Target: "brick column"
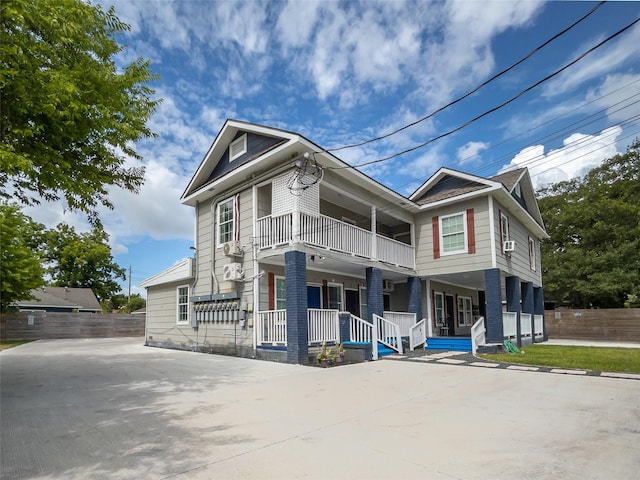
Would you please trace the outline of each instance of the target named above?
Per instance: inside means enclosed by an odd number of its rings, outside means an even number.
[[[367,306],[367,321],[373,324],[373,313],[381,317],[383,316],[384,307],[383,290],[382,273],[380,269],[370,267],[366,269]]]
[[[485,284],[486,315],[485,319],[486,333],[486,341],[489,343],[497,343],[502,344],[504,336],[503,334],[502,311],[501,274],[498,268],[484,270]]]
[[[547,341],[548,337],[546,328],[546,324],[544,316],[544,292],[542,287],[534,287],[533,291],[534,299],[534,313],[537,315],[542,315],[543,321],[543,341]]]
[[[308,332],[307,309],[308,305],[307,294],[306,269],[306,256],[304,252],[296,251],[285,252],[285,280],[287,327],[287,362],[295,364],[308,364]]]
[[[535,343],[535,338],[534,309],[533,282],[522,282],[521,285],[522,313],[531,314],[531,321],[532,343]]]
[[[521,292],[520,287],[520,277],[512,276],[510,277],[506,277],[505,281],[506,291],[506,304],[508,312],[517,312],[516,325],[516,342],[518,346],[522,346],[521,339],[520,312],[521,311],[520,300],[520,296]]]
[[[420,277],[409,277],[407,286],[408,288],[408,312],[416,314],[416,320],[419,321],[423,318],[422,307],[422,283]]]

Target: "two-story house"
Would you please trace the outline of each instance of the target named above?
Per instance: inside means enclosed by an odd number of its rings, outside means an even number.
[[[147,289],[147,344],[252,357],[276,356],[293,363],[309,363],[309,349],[321,342],[380,342],[401,352],[401,337],[410,337],[410,348],[473,348],[478,343],[501,344],[506,337],[528,343],[544,337],[540,242],[546,235],[527,169],[514,170],[488,179],[442,167],[408,198],[389,189],[297,133],[240,121],[227,120],[182,195],[181,202],[195,208],[195,255],[142,282]]]

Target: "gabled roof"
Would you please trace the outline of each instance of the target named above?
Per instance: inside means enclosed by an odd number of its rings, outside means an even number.
[[[457,171],[446,167],[442,167],[409,197],[409,199],[422,206],[450,199],[458,199],[480,191],[485,194],[490,190],[494,190],[501,187],[499,183],[482,177]]]
[[[284,130],[231,119],[227,119],[203,159],[182,195],[181,199],[182,203],[191,205],[195,204],[194,194],[210,185],[231,171],[240,169],[270,151],[283,149],[301,138],[298,134]],[[262,138],[259,149],[255,151],[250,151],[230,163],[228,154],[229,144],[244,134],[251,134]]]
[[[16,305],[22,309],[33,308],[64,308],[94,311],[100,311],[101,307],[93,291],[89,288],[59,287],[53,287],[47,286],[31,290],[31,295],[36,298],[29,300],[16,301]]]
[[[187,257],[168,268],[140,282],[140,286],[146,288],[159,285],[184,281],[188,281],[194,279],[193,267],[194,263],[193,258]]]

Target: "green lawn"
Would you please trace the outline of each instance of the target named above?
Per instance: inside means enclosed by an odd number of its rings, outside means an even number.
[[[0,340],[0,350],[4,350],[7,349],[27,343],[28,343],[35,340]]]
[[[524,347],[520,349],[523,353],[479,354],[478,356],[484,359],[512,363],[540,366],[614,372],[625,372],[640,373],[640,349],[624,348],[594,347],[570,346],[536,344]]]

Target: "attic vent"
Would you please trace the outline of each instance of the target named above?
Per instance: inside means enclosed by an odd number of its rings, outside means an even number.
[[[234,160],[247,152],[247,135],[245,134],[233,141],[229,146],[229,160],[230,162]]]

